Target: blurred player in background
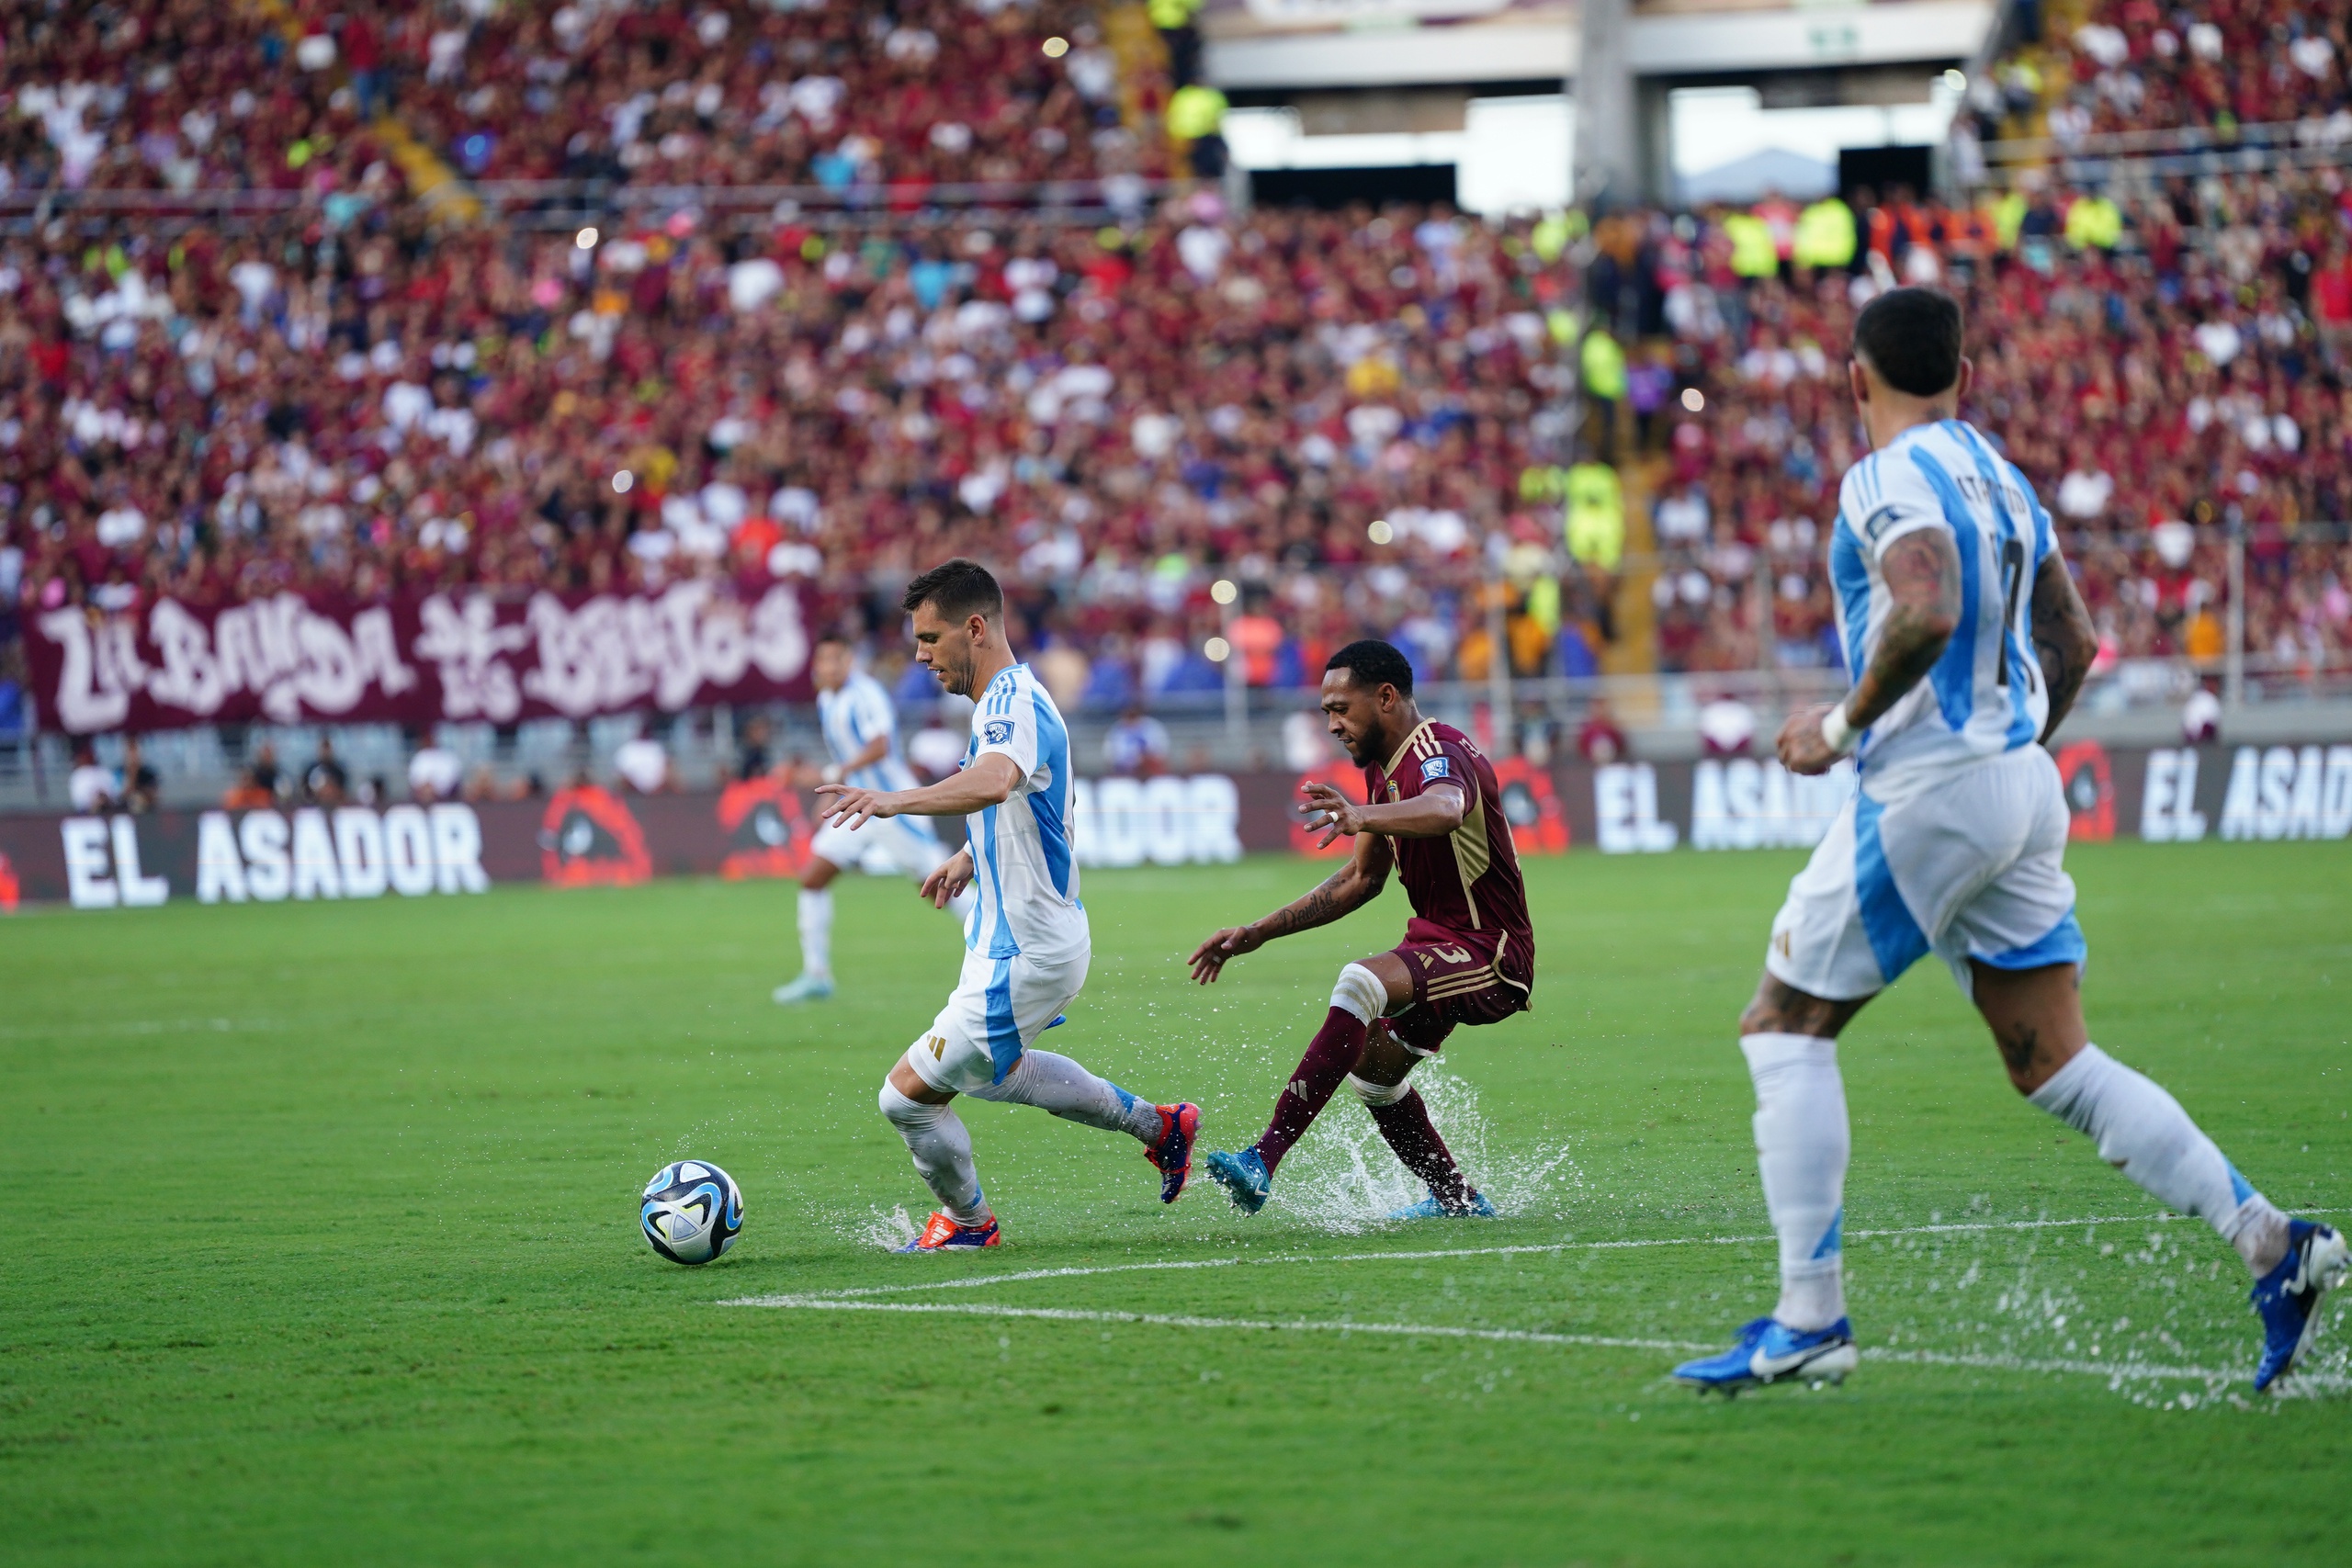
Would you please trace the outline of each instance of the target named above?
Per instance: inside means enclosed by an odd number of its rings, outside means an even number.
[[[833,905],[831,885],[842,870],[878,857],[907,876],[926,880],[949,856],[928,820],[910,817],[869,822],[853,829],[824,823],[815,833],[797,902],[797,923],[804,966],[800,976],[773,992],[775,1003],[788,1005],[831,998],[835,988],[830,963]],[[817,690],[820,726],[831,761],[802,782],[885,791],[913,789],[917,782],[900,753],[894,709],[888,693],[877,680],[854,667],[852,649],[844,638],[830,635],[817,643],[810,667]],[[959,920],[968,918],[974,897],[967,891],[947,901]]]
[[[1868,999],[1932,950],[1987,1021],[2016,1090],[2092,1140],[2099,1156],[2175,1211],[2203,1216],[2245,1260],[2266,1337],[2255,1386],[2270,1388],[2312,1340],[2321,1299],[2346,1273],[2346,1244],[2331,1227],[2288,1217],[2253,1189],[2167,1091],[2089,1043],[2078,989],[2086,951],[2063,857],[2070,819],[2057,767],[2042,746],[2064,717],[2096,654],[2096,637],[2042,507],[2023,477],[1956,412],[1972,379],[1957,304],[1935,290],[1909,287],[1880,295],[1857,319],[1849,379],[1873,450],[1846,474],[1829,549],[1838,619],[1856,682],[1844,701],[1792,714],[1777,740],[1781,761],[1795,773],[1816,774],[1855,753],[1860,785],[1790,890],[1772,928],[1762,980],[1739,1025],[1758,1105],[1753,1122],[1765,1200],[1780,1243],[1781,1291],[1771,1314],[1747,1324],[1730,1350],[1676,1368],[1679,1382],[1727,1392],[1783,1380],[1840,1381],[1859,1361],[1842,1290],[1842,1199],[1850,1133],[1835,1041]]]
[[[940,907],[970,887],[978,893],[960,983],[933,1022],[890,1071],[878,1100],[942,1207],[903,1252],[996,1247],[1000,1227],[979,1188],[968,1131],[949,1103],[958,1094],[1045,1109],[1053,1114],[1137,1138],[1162,1177],[1161,1201],[1173,1202],[1186,1184],[1199,1114],[1195,1105],[1146,1102],[1064,1056],[1033,1047],[1083,987],[1091,959],[1091,935],[1069,841],[1070,758],[1068,730],[1046,687],[1009,650],[1001,593],[993,577],[977,563],[956,558],[914,579],[902,602],[912,619],[917,658],[950,694],[976,699],[965,763],[956,774],[928,786],[882,789],[843,781],[818,787],[828,829],[851,831],[910,816],[966,815],[968,844],[929,873],[922,892]]]
[[[1491,1216],[1495,1210],[1465,1179],[1406,1077],[1421,1059],[1436,1055],[1454,1025],[1496,1023],[1527,1009],[1533,976],[1532,931],[1510,829],[1492,766],[1460,731],[1418,714],[1410,663],[1388,643],[1363,639],[1340,649],[1326,665],[1321,702],[1329,731],[1366,772],[1368,806],[1357,806],[1326,784],[1303,785],[1309,828],[1324,829],[1324,846],[1345,834],[1356,840],[1349,863],[1308,895],[1250,925],[1218,931],[1189,960],[1196,982],[1214,983],[1226,963],[1277,938],[1332,922],[1377,897],[1395,866],[1414,908],[1401,945],[1341,969],[1326,1019],[1283,1093],[1265,1134],[1249,1150],[1208,1155],[1204,1168],[1246,1213],[1264,1206],[1277,1165],[1346,1080],[1402,1163],[1429,1186],[1429,1197],[1390,1217]]]

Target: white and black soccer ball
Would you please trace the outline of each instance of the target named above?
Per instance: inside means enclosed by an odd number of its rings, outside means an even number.
[[[726,1172],[709,1162],[688,1159],[664,1166],[646,1185],[641,1200],[640,1228],[647,1242],[661,1257],[683,1265],[701,1265],[719,1258],[740,1237],[743,1211],[742,1198],[735,1182]]]

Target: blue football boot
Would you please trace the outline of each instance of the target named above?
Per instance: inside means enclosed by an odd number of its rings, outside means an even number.
[[[2317,1336],[2322,1303],[2327,1293],[2344,1281],[2347,1269],[2347,1247],[2344,1237],[2328,1225],[2298,1219],[2290,1221],[2290,1245],[2284,1258],[2256,1283],[2250,1298],[2263,1323],[2266,1343],[2254,1384],[2257,1392],[2267,1391],[2288,1373]]]
[[[834,985],[830,976],[803,973],[794,980],[775,989],[771,996],[776,1005],[790,1006],[830,999],[834,994]]]
[[[1720,1354],[1686,1362],[1673,1369],[1674,1380],[1704,1392],[1714,1389],[1731,1397],[1743,1389],[1787,1381],[1841,1383],[1860,1360],[1849,1319],[1842,1317],[1826,1329],[1795,1331],[1768,1316],[1745,1324],[1733,1348]]]
[[[1238,1153],[1212,1152],[1203,1160],[1207,1175],[1224,1189],[1235,1206],[1245,1213],[1253,1215],[1263,1207],[1270,1194],[1272,1178],[1258,1152],[1253,1147]]]
[[[1390,1213],[1385,1218],[1392,1221],[1406,1221],[1442,1218],[1497,1218],[1499,1214],[1490,1201],[1476,1190],[1469,1190],[1466,1204],[1447,1206],[1432,1189],[1423,1200]]]

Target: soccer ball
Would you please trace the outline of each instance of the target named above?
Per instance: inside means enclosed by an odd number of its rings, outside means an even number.
[[[743,1204],[737,1184],[722,1169],[706,1161],[684,1160],[663,1167],[643,1189],[639,1226],[650,1247],[662,1258],[683,1265],[701,1265],[720,1257],[741,1235]]]

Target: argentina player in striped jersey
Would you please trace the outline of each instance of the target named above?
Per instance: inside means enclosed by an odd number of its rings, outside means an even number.
[[[1845,1024],[1917,959],[1934,952],[1985,1019],[2016,1091],[2090,1139],[2099,1156],[2173,1210],[2206,1219],[2247,1265],[2265,1339],[2254,1385],[2270,1389],[2312,1341],[2321,1301],[2346,1274],[2346,1244],[2333,1227],[2285,1215],[2253,1188],[2166,1090],[2089,1043],[2078,987],[2086,948],[2063,860],[2070,816],[2046,742],[2065,716],[2095,652],[2094,633],[2044,511],[2023,477],[1956,412],[1971,384],[1957,304],[1930,288],[1899,288],[1878,297],[1858,317],[1849,378],[1873,451],[1845,476],[1829,551],[1837,613],[1855,684],[1842,702],[1793,713],[1778,739],[1780,760],[1794,773],[1816,775],[1853,753],[1860,786],[1791,888],[1772,928],[1760,984],[1739,1025],[1758,1105],[1753,1122],[1765,1200],[1780,1246],[1781,1296],[1770,1314],[1746,1325],[1730,1350],[1676,1368],[1678,1381],[1729,1393],[1765,1382],[1840,1381],[1859,1361],[1844,1299],[1840,1237],[1850,1132],[1835,1043]]]
[[[949,857],[927,818],[907,816],[851,829],[827,824],[814,835],[797,900],[797,924],[803,961],[802,974],[773,993],[775,1003],[788,1005],[831,998],[835,987],[830,963],[833,902],[830,886],[843,868],[877,861],[922,882]],[[810,666],[818,694],[819,725],[831,758],[817,781],[885,791],[912,789],[918,782],[901,756],[893,705],[882,682],[855,667],[849,642],[836,635],[819,639]],[[948,904],[959,920],[968,916],[973,898],[967,889]]]
[[[911,620],[917,657],[949,693],[975,699],[972,736],[957,774],[929,786],[880,790],[843,781],[818,786],[827,826],[850,830],[907,816],[966,816],[968,844],[929,874],[922,890],[938,907],[972,888],[962,976],[947,1004],[890,1071],[878,1099],[941,1206],[905,1251],[928,1252],[998,1246],[1000,1226],[979,1187],[968,1131],[950,1104],[956,1095],[1034,1106],[1065,1118],[1137,1138],[1161,1178],[1161,1201],[1173,1202],[1186,1184],[1200,1113],[1192,1103],[1152,1104],[1034,1043],[1080,994],[1091,962],[1091,935],[1070,845],[1070,755],[1068,730],[1049,694],[1008,647],[1002,594],[992,576],[975,562],[956,558],[913,580],[901,601]]]

